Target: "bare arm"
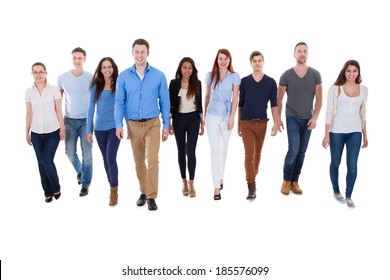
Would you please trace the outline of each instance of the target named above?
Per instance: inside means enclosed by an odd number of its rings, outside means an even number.
[[[271,111],[272,115],[274,124],[271,131],[271,136],[273,136],[277,135],[277,131],[282,132],[281,128],[280,127],[280,122],[279,111],[277,106],[273,107],[272,106]]]
[[[326,149],[329,146],[330,142],[329,134],[330,128],[330,124],[325,124],[325,133],[324,138],[322,142],[322,146]]]
[[[121,128],[116,128],[116,135],[119,140],[123,139],[124,138],[124,134],[122,126]],[[127,137],[130,138],[130,136]]]
[[[200,120],[200,126],[199,135],[203,135],[204,133],[204,119],[203,116]]]
[[[237,111],[238,101],[239,85],[235,85],[233,89],[232,102],[230,115],[228,125],[228,130],[231,130],[234,126],[234,119],[236,111]]]
[[[62,99],[56,99],[55,102],[55,107],[57,118],[59,122],[60,126],[60,140],[64,140],[66,135],[65,136],[65,131],[64,120],[62,110]]]
[[[238,134],[241,138],[240,120],[241,118],[242,107],[238,107],[237,112],[238,110],[238,114],[237,129]]]
[[[366,123],[365,121],[362,129],[363,137],[363,143],[362,148],[364,148],[368,147],[368,139],[367,134]]]
[[[287,87],[279,85],[278,88],[277,99],[278,111],[279,119],[278,130],[281,131],[281,129],[284,129],[284,125],[281,117],[283,106],[283,100]]]
[[[364,148],[368,147],[368,141],[366,125],[366,106],[367,94],[365,97],[365,100],[362,105],[363,105],[361,113],[361,117],[363,121],[362,131],[363,137],[363,143],[362,148]],[[368,91],[368,89],[366,90]],[[368,94],[368,92],[366,93]]]
[[[162,142],[164,142],[168,139],[169,135],[169,128],[163,128],[162,131]]]
[[[315,101],[314,112],[312,117],[309,121],[308,123],[308,127],[309,129],[313,129],[316,127],[317,121],[322,105],[322,86],[323,85],[320,84],[316,85],[315,94]]]
[[[204,125],[206,125],[205,119],[206,117],[208,105],[210,101],[210,97],[211,87],[209,84],[206,84],[206,91],[204,105],[205,103],[204,110]]]
[[[26,102],[26,136],[26,140],[29,145],[33,145],[32,144],[30,136],[30,131],[33,114],[32,110],[32,106],[30,102]]]

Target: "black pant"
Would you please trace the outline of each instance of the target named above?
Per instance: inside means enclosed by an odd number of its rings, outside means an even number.
[[[184,180],[186,177],[186,155],[188,159],[189,180],[193,180],[195,175],[196,161],[196,147],[197,143],[200,124],[200,118],[198,112],[191,112],[189,113],[179,113],[177,117],[174,118],[172,123],[176,140],[178,151],[178,161],[180,169],[181,176]]]

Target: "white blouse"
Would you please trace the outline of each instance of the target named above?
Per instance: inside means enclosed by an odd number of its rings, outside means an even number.
[[[60,91],[57,87],[47,84],[40,95],[39,92],[35,85],[34,85],[26,90],[25,97],[26,102],[30,102],[32,107],[33,116],[31,126],[31,131],[39,134],[50,133],[56,131],[60,127],[55,107],[55,100],[62,98]]]

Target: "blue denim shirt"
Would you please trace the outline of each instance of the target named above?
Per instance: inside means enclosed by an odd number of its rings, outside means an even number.
[[[205,80],[206,84],[210,86],[210,101],[207,110],[207,114],[210,114],[214,116],[219,116],[223,121],[230,115],[231,109],[231,100],[234,86],[240,85],[240,77],[238,73],[232,73],[229,70],[224,79],[218,83],[214,89],[214,82],[211,81],[211,72],[208,73]]]
[[[123,127],[122,121],[124,117],[127,120],[131,119],[135,120],[147,118],[154,118],[162,114],[163,124],[163,128],[169,129],[170,107],[170,103],[168,87],[165,75],[159,70],[153,67],[148,64],[142,80],[137,73],[134,65],[120,73],[117,80],[115,100],[115,107],[114,111],[116,128],[120,128]]]

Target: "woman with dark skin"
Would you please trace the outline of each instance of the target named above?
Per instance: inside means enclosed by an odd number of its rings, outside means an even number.
[[[198,78],[198,73],[194,61],[188,57],[184,57],[180,62],[177,69],[175,79],[171,80],[169,87],[171,110],[170,110],[172,122],[170,125],[170,133],[175,135],[178,151],[178,160],[182,181],[182,192],[184,196],[196,197],[196,192],[194,186],[194,181],[196,165],[196,148],[198,136],[204,134],[203,110],[202,105],[202,96],[201,83]],[[189,178],[187,181],[186,170],[188,168]]]

